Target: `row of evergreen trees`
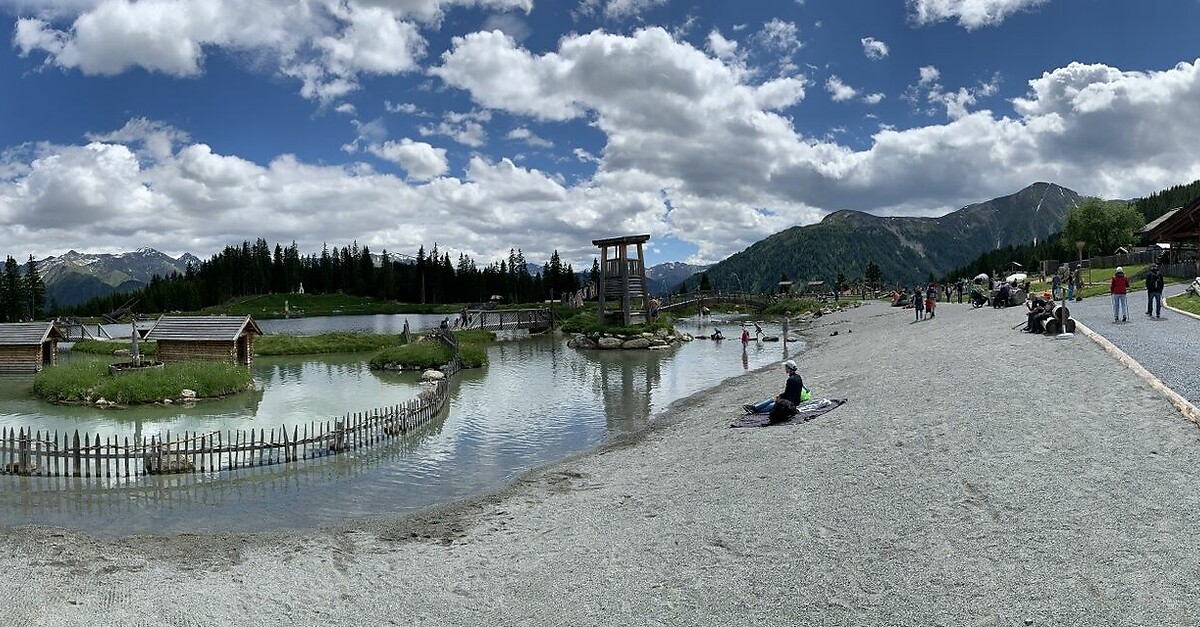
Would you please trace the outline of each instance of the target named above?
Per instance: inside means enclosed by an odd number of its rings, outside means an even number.
[[[34,320],[42,317],[45,309],[46,289],[31,255],[24,267],[23,273],[20,264],[11,256],[7,256],[0,280],[0,321],[11,322]]]
[[[186,272],[165,277],[155,276],[147,286],[130,294],[116,294],[95,298],[66,312],[78,315],[98,315],[114,310],[136,298],[138,311],[194,311],[242,297],[270,293],[291,293],[303,290],[307,293],[341,293],[384,300],[428,304],[482,302],[498,295],[507,302],[537,302],[575,292],[581,285],[571,265],[562,263],[557,250],[539,272],[531,273],[520,249],[510,250],[508,258],[480,268],[471,257],[460,253],[455,262],[435,244],[428,253],[422,245],[415,256],[389,253],[386,249],[376,256],[367,246],[323,247],[321,254],[301,255],[295,242],[285,248],[277,243],[273,249],[261,237],[254,242],[245,241],[239,246],[229,246],[195,268],[188,266]]]

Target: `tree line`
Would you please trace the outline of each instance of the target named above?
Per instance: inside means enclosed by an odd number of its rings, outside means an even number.
[[[0,322],[16,322],[40,319],[45,311],[46,288],[31,254],[23,269],[12,256],[7,256],[0,279]]]
[[[110,312],[135,299],[139,311],[194,311],[244,297],[272,293],[340,293],[389,301],[430,304],[485,302],[497,296],[507,302],[538,302],[548,299],[558,299],[579,289],[580,283],[570,263],[564,265],[556,249],[540,272],[531,272],[521,249],[510,249],[508,257],[480,267],[470,256],[460,253],[455,261],[435,243],[428,253],[423,245],[414,256],[383,251],[377,255],[357,242],[341,247],[324,246],[319,254],[301,255],[295,242],[286,247],[276,243],[273,248],[261,237],[253,242],[245,241],[239,246],[230,246],[193,268],[190,263],[184,272],[163,277],[155,275],[148,285],[130,293],[98,297],[58,313],[92,316]]]

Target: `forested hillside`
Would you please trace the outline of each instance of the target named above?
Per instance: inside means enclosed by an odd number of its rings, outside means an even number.
[[[556,250],[540,274],[530,273],[521,250],[511,250],[508,258],[480,268],[472,258],[460,254],[455,262],[435,244],[428,254],[422,246],[415,256],[395,255],[384,250],[377,256],[365,246],[326,247],[320,254],[302,256],[294,243],[285,248],[277,243],[273,249],[261,237],[253,243],[246,241],[240,246],[230,246],[195,268],[189,265],[186,272],[165,277],[154,276],[149,285],[133,292],[96,298],[68,311],[81,315],[97,315],[114,310],[131,299],[137,299],[139,312],[193,311],[241,297],[271,293],[290,293],[302,290],[308,293],[336,293],[413,303],[441,303],[482,302],[499,295],[507,302],[540,301],[579,289],[579,281],[570,264],[562,264]]]

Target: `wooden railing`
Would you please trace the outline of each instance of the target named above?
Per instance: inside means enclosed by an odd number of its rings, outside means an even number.
[[[447,375],[407,403],[350,414],[331,420],[273,428],[215,431],[202,433],[186,432],[130,441],[129,437],[82,432],[64,433],[7,427],[0,430],[0,474],[46,477],[67,477],[125,479],[162,474],[218,472],[312,460],[379,445],[405,436],[433,420],[446,404],[449,393],[449,380],[462,369],[455,342],[455,358],[441,369]]]
[[[465,329],[479,329],[493,331],[516,329],[528,329],[532,330],[547,329],[553,326],[553,314],[551,309],[532,309],[500,310],[468,310]]]

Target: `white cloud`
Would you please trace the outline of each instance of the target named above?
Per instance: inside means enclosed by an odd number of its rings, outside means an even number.
[[[651,9],[668,4],[666,0],[581,0],[580,5],[580,12],[587,15],[599,12],[609,19],[623,19],[637,16]]]
[[[831,95],[833,101],[844,101],[852,99],[856,97],[858,93],[856,89],[846,84],[837,75],[831,75],[827,80],[825,85],[827,90]]]
[[[388,141],[382,144],[373,144],[367,149],[373,154],[383,159],[397,164],[407,171],[410,179],[417,180],[428,180],[446,173],[449,167],[445,149],[434,147],[426,142],[415,142],[405,137],[400,142]]]
[[[940,71],[934,66],[924,66],[919,69],[919,83],[922,87],[936,82],[940,77]]]
[[[868,59],[877,60],[885,58],[889,55],[889,49],[886,43],[871,37],[865,37],[860,40],[863,47],[864,54]]]
[[[12,42],[23,57],[43,52],[47,64],[92,75],[115,75],[136,67],[173,76],[188,77],[202,75],[207,49],[220,48],[236,53],[250,52],[272,61],[280,74],[300,80],[303,96],[329,102],[358,89],[359,75],[391,75],[414,71],[427,46],[417,24],[438,22],[447,8],[459,5],[477,5],[500,10],[532,10],[532,0],[406,0],[385,4],[347,0],[333,3],[322,0],[107,0],[60,3],[30,0],[31,5],[45,8],[44,15],[17,19]]]
[[[449,137],[462,144],[477,148],[487,144],[487,134],[481,122],[490,121],[491,115],[487,110],[464,113],[449,112],[444,115],[442,121],[436,124],[424,125],[419,128],[419,132],[424,136],[444,136]]]
[[[714,29],[709,34],[707,40],[707,46],[709,51],[718,58],[724,60],[729,60],[735,58],[737,53],[738,45],[737,41],[726,39],[718,30]]]
[[[985,26],[994,26],[1000,24],[1011,15],[1019,11],[1032,9],[1048,2],[1050,0],[908,0],[908,7],[910,18],[919,25],[927,24],[955,18],[961,27],[972,30]]]
[[[875,93],[869,94],[862,97],[862,101],[867,104],[872,105],[877,104],[881,102],[885,99],[885,94],[877,92]]]
[[[551,148],[554,146],[553,142],[540,137],[524,126],[512,130],[505,136],[509,139],[519,141],[538,148]]]

